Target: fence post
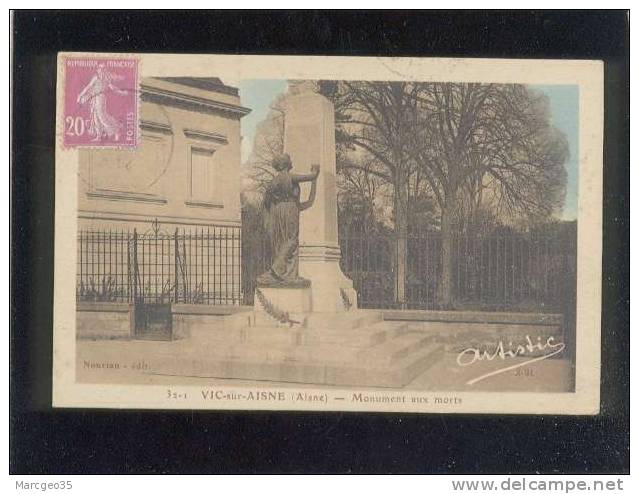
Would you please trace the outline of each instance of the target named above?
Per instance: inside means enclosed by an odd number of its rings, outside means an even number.
[[[134,228],[133,239],[133,263],[134,267],[133,274],[133,289],[134,303],[138,302],[137,301],[138,295],[138,283],[139,273],[138,269],[137,246],[137,230],[138,229]]]
[[[178,270],[179,258],[178,260],[179,253],[178,232],[178,228],[176,227],[174,235],[174,274],[175,278],[174,287],[174,303],[178,303],[179,290],[178,285],[179,281]]]
[[[130,251],[131,247],[131,239],[130,234],[128,231],[126,235],[127,255],[127,299],[130,304],[132,300],[131,283],[132,276],[131,255]]]

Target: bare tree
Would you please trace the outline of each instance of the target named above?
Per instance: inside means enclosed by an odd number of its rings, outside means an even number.
[[[521,85],[475,84],[469,83],[430,83],[422,85],[418,98],[423,117],[418,131],[414,133],[413,157],[425,173],[425,177],[441,211],[441,231],[442,239],[441,258],[442,274],[439,286],[439,301],[444,306],[450,306],[453,298],[452,285],[452,241],[456,214],[472,220],[481,210],[490,209],[498,217],[507,221],[522,217],[532,220],[548,217],[563,204],[566,176],[563,165],[568,155],[568,146],[564,135],[551,126],[547,98]]]
[[[395,234],[397,241],[396,280],[396,300],[401,303],[405,301],[406,249],[408,209],[412,197],[432,196],[439,208],[442,245],[440,256],[442,271],[438,292],[440,304],[444,307],[452,305],[452,241],[454,232],[479,223],[480,218],[497,218],[506,222],[524,218],[529,221],[548,217],[563,204],[566,177],[563,165],[569,152],[565,136],[552,126],[546,98],[522,85],[455,83],[367,82],[342,82],[337,89],[331,85],[331,96],[335,103],[338,117],[338,139],[357,152],[367,153],[372,160],[349,161],[342,166],[343,173],[352,168],[385,181],[393,187]]]
[[[408,218],[411,204],[437,204],[442,241],[440,260],[442,271],[438,289],[438,298],[441,307],[450,307],[453,301],[452,270],[453,255],[452,246],[454,233],[473,230],[487,221],[514,222],[524,220],[529,222],[547,218],[563,204],[566,177],[563,165],[568,156],[568,145],[564,135],[551,125],[550,113],[546,97],[522,85],[487,84],[348,81],[326,81],[318,85],[319,91],[334,102],[336,119],[337,164],[342,194],[356,194],[372,204],[382,194],[391,196],[396,244],[395,269],[395,300],[405,306],[406,300]],[[279,99],[258,130],[249,164],[256,190],[273,175],[270,166],[273,156],[282,152],[284,122]]]
[[[412,135],[420,110],[417,98],[420,85],[407,82],[358,82],[344,81],[337,88],[332,85],[330,95],[335,105],[337,130],[336,141],[353,152],[357,159],[341,159],[339,170],[344,176],[361,175],[371,177],[392,187],[394,229],[395,233],[395,300],[403,307],[406,303],[405,282],[407,274],[406,266],[408,226],[409,185],[416,163],[410,149],[414,142]]]
[[[247,183],[245,192],[261,197],[266,184],[268,184],[275,173],[271,165],[274,158],[282,154],[284,150],[284,124],[285,126],[283,107],[284,95],[279,95],[272,103],[265,119],[259,123],[256,129],[252,150],[248,160],[245,164]]]

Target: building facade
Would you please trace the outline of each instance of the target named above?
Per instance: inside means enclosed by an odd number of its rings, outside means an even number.
[[[141,84],[140,131],[139,147],[136,151],[122,150],[89,149],[80,151],[79,166],[79,228],[91,230],[147,228],[156,220],[169,230],[175,227],[210,227],[216,225],[240,225],[240,118],[251,111],[240,105],[238,89],[223,84],[218,78],[145,78]]]
[[[134,298],[157,302],[240,304],[241,294],[241,220],[240,119],[251,111],[240,104],[238,89],[225,85],[218,78],[158,77],[141,81],[139,145],[136,150],[102,149],[84,149],[79,151],[78,204],[78,301],[130,301]]]

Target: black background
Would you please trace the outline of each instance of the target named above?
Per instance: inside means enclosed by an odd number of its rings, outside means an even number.
[[[535,473],[620,473],[629,471],[629,22],[625,11],[476,11],[468,12],[360,11],[196,12],[130,11],[16,11],[13,18],[12,264],[10,472],[18,474],[143,473]],[[247,412],[68,410],[51,408],[54,194],[55,56],[58,51],[152,52],[416,56],[603,59],[605,63],[605,147],[601,414],[593,417],[381,414],[365,413],[275,413]],[[507,399],[518,400],[516,392]]]

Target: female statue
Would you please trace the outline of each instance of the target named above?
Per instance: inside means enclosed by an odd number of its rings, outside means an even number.
[[[316,182],[319,172],[319,165],[312,165],[310,174],[293,174],[291,160],[289,154],[284,154],[274,161],[273,166],[278,173],[273,178],[267,187],[263,200],[263,210],[265,227],[269,237],[273,256],[272,264],[269,270],[258,277],[258,286],[308,286],[309,281],[299,277],[298,270],[299,222],[300,212],[310,207],[314,202],[316,191]],[[300,203],[300,186],[301,182],[311,182],[311,192],[308,200]]]
[[[76,100],[80,104],[89,104],[90,112],[90,117],[88,133],[94,137],[93,141],[99,141],[104,137],[114,137],[115,141],[119,141],[121,128],[121,123],[112,115],[107,111],[107,92],[111,91],[119,95],[127,95],[128,92],[117,87],[112,82],[123,78],[108,71],[103,64],[99,64],[96,73],[90,81],[78,95]]]

